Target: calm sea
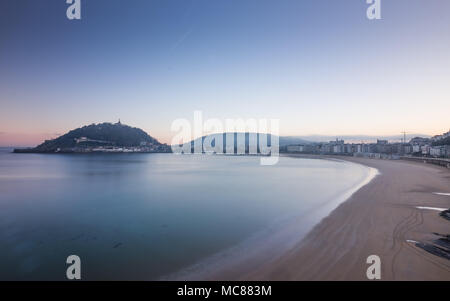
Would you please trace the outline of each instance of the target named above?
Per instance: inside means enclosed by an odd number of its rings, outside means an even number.
[[[270,240],[271,231],[294,220],[300,225],[282,238],[290,241],[285,247],[297,242],[317,223],[369,177],[370,171],[368,167],[340,161],[304,159],[282,157],[276,166],[260,166],[258,157],[238,156],[211,156],[159,154],[108,154],[70,155],[12,154],[10,149],[0,149],[0,280],[65,280],[67,265],[66,258],[73,253],[81,258],[82,279],[89,280],[151,280],[171,275],[220,254],[233,251],[236,258],[246,253],[244,246],[249,246],[256,236],[261,241]]]

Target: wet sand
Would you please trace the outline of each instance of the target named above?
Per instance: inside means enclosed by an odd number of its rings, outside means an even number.
[[[366,273],[368,265],[365,261],[370,254],[378,255],[381,259],[381,280],[450,280],[450,260],[432,254],[416,246],[414,241],[427,243],[437,238],[433,232],[450,235],[450,222],[440,216],[438,211],[418,209],[417,206],[450,208],[450,196],[434,194],[437,192],[450,193],[450,170],[437,166],[400,160],[383,160],[347,157],[338,158],[376,168],[381,174],[359,190],[324,219],[293,249],[280,257],[241,277],[247,280],[367,280]]]

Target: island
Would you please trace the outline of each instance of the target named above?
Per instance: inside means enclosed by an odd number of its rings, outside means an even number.
[[[122,124],[120,121],[116,123],[107,123],[93,124],[72,130],[65,134],[55,139],[47,140],[43,143],[33,148],[26,148],[14,149],[14,153],[94,153],[98,152],[107,153],[171,153],[171,146],[161,143],[141,129]]]

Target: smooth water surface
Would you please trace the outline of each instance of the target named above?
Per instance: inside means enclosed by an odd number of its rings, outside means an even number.
[[[276,166],[260,166],[258,157],[240,156],[211,156],[159,154],[14,154],[3,148],[0,152],[0,280],[66,279],[66,258],[73,254],[80,256],[82,263],[82,279],[89,280],[105,279],[152,280],[180,270],[218,252],[236,245],[279,221],[299,216],[333,201],[366,179],[369,169],[364,166],[338,161],[290,158],[282,157]]]

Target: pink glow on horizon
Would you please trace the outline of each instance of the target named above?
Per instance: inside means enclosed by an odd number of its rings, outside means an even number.
[[[53,139],[57,137],[58,135],[47,133],[0,133],[0,147],[14,146],[19,147],[31,147],[36,146],[42,143],[46,140]]]

